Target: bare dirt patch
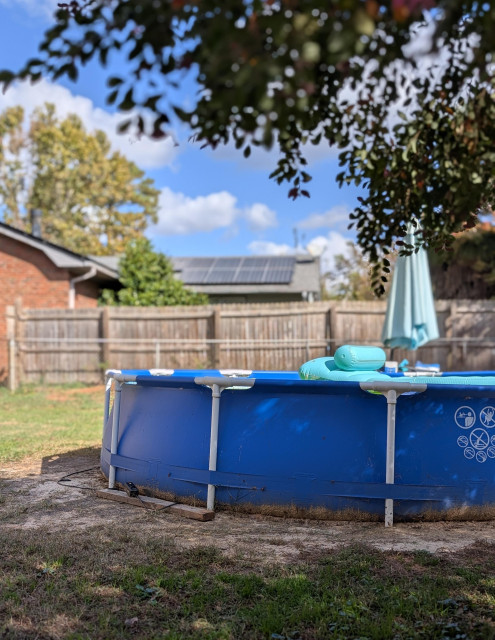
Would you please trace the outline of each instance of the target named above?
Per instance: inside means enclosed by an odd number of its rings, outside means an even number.
[[[63,401],[69,396],[85,395],[92,394],[96,394],[100,397],[103,397],[105,390],[105,385],[95,385],[93,386],[78,387],[71,389],[55,389],[49,392],[46,397],[52,401]]]
[[[398,523],[393,529],[385,529],[382,522],[327,521],[323,522],[273,517],[267,515],[218,512],[214,521],[203,523],[187,520],[171,513],[151,511],[97,498],[93,491],[79,487],[103,488],[105,481],[98,469],[99,451],[93,448],[73,453],[3,465],[0,483],[0,531],[6,532],[20,529],[44,532],[58,532],[68,527],[82,532],[95,527],[111,524],[132,534],[153,538],[166,536],[174,540],[178,546],[185,549],[197,546],[212,545],[228,556],[244,556],[264,562],[291,562],[349,544],[366,544],[382,550],[408,551],[425,550],[432,553],[443,552],[456,553],[474,544],[495,543],[495,521]],[[59,484],[60,479],[68,473],[91,468],[88,472],[71,477],[71,482]]]

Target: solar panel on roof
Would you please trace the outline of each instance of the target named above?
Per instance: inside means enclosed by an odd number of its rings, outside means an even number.
[[[263,282],[264,269],[256,268],[251,269],[249,268],[243,268],[238,271],[235,280],[235,284],[248,284],[259,283]]]
[[[235,269],[220,269],[212,268],[208,273],[204,281],[205,284],[217,284],[230,283],[234,282],[236,271]]]
[[[187,266],[190,268],[208,268],[212,266],[216,260],[216,258],[189,258]]]
[[[284,267],[286,268],[293,267],[295,263],[295,258],[293,257],[280,257],[278,261],[277,262],[277,267],[283,268]]]
[[[215,268],[220,268],[224,269],[231,268],[237,268],[242,263],[242,258],[227,258],[221,257],[216,259]]]
[[[184,265],[187,259],[185,258],[173,258],[173,263],[175,267],[180,268]]]
[[[292,279],[293,270],[292,268],[286,269],[272,269],[267,272],[264,276],[263,281],[265,283],[277,283],[281,284],[290,283]]]
[[[208,271],[204,269],[188,268],[182,271],[180,275],[180,279],[186,284],[199,284],[204,283],[207,272]]]
[[[261,258],[257,257],[245,257],[242,264],[242,267],[247,268],[264,268],[269,262],[270,258],[266,257]]]
[[[175,269],[181,271],[180,276],[184,283],[189,284],[285,284],[291,283],[296,261],[295,256],[246,256],[244,257],[235,257],[175,258],[174,263]]]

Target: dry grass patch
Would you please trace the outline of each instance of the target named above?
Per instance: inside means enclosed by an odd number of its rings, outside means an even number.
[[[230,557],[207,545],[183,550],[169,536],[139,535],[137,531],[107,526],[87,530],[84,535],[70,531],[20,531],[6,538],[0,562],[0,637],[18,640],[58,638],[107,640],[137,637],[247,640],[345,638],[477,638],[489,640],[495,637],[495,545],[465,549],[462,554],[384,553],[362,545],[309,554],[296,563],[284,566],[260,564],[256,559]]]

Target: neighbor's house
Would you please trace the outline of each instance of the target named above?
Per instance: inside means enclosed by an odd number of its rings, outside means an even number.
[[[291,256],[210,257],[184,257],[172,258],[175,276],[191,289],[208,295],[211,303],[266,302],[316,301],[320,299],[320,269],[319,258],[306,254]]]
[[[211,304],[228,303],[262,303],[305,301],[312,302],[320,299],[320,259],[305,253],[292,256],[252,256],[230,257],[171,257],[175,277],[183,282],[185,286],[197,292],[208,294]],[[101,262],[116,270],[118,266],[118,257],[100,257]]]
[[[95,259],[75,253],[35,235],[21,231],[9,225],[0,222],[0,379],[5,378],[7,366],[7,343],[6,308],[10,305],[16,305],[28,308],[86,308],[96,307],[100,288],[118,286],[118,272]]]

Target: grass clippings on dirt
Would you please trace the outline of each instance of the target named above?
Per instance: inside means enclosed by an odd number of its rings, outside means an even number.
[[[324,553],[314,553],[294,565],[261,565],[254,560],[228,557],[210,546],[181,550],[167,536],[137,536],[113,527],[97,527],[82,534],[66,531],[44,535],[42,531],[20,532],[3,540],[0,568],[0,637],[11,639],[116,639],[136,637],[178,639],[272,640],[368,638],[424,638],[491,639],[495,637],[495,545],[483,545],[453,554],[383,552],[358,545]]]

